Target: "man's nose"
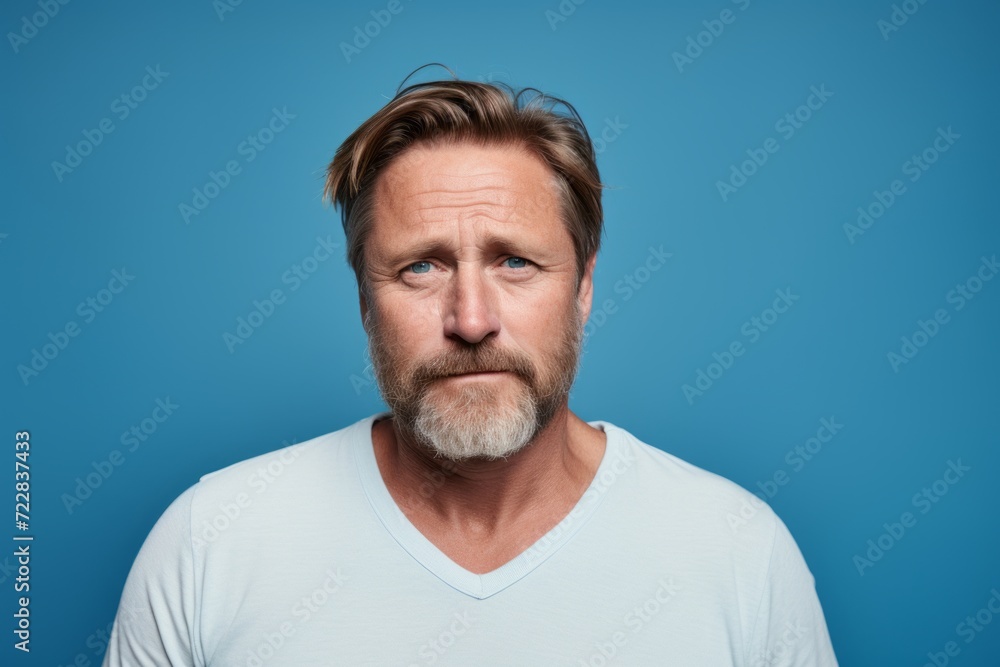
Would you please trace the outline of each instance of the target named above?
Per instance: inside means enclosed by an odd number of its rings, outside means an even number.
[[[443,298],[447,300],[442,310],[445,315],[444,328],[445,335],[452,338],[459,338],[470,344],[477,344],[492,334],[498,333],[500,329],[494,291],[483,274],[480,267],[470,264],[459,263],[453,275],[451,283]]]

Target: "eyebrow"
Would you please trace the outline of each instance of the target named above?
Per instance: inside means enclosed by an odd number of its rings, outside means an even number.
[[[451,242],[439,240],[427,240],[390,254],[388,258],[391,264],[398,264],[409,258],[446,255],[454,254],[454,246]],[[493,252],[518,256],[526,254],[527,248],[516,240],[494,234],[487,234],[482,240],[481,246],[488,252]]]

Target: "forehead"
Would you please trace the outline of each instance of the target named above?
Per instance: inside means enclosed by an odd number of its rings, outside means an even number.
[[[493,221],[538,220],[558,217],[559,201],[554,172],[539,158],[524,147],[515,145],[482,146],[465,141],[441,144],[419,144],[408,149],[391,162],[375,184],[376,217],[384,220],[391,225],[449,221],[466,217]]]

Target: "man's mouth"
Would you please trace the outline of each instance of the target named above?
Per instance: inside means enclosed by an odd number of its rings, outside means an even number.
[[[445,377],[451,378],[456,377],[474,377],[483,376],[483,377],[503,374],[509,372],[502,370],[481,370],[479,371],[473,371],[462,373],[453,374]]]

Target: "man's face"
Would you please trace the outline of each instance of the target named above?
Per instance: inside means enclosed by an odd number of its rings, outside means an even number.
[[[573,241],[561,218],[552,172],[540,159],[518,147],[483,147],[468,143],[414,146],[396,158],[375,183],[374,221],[365,248],[371,300],[361,299],[374,370],[384,397],[401,429],[439,454],[453,460],[507,457],[529,443],[566,401],[576,371],[585,319],[589,316],[592,288],[593,257],[578,285]]]

